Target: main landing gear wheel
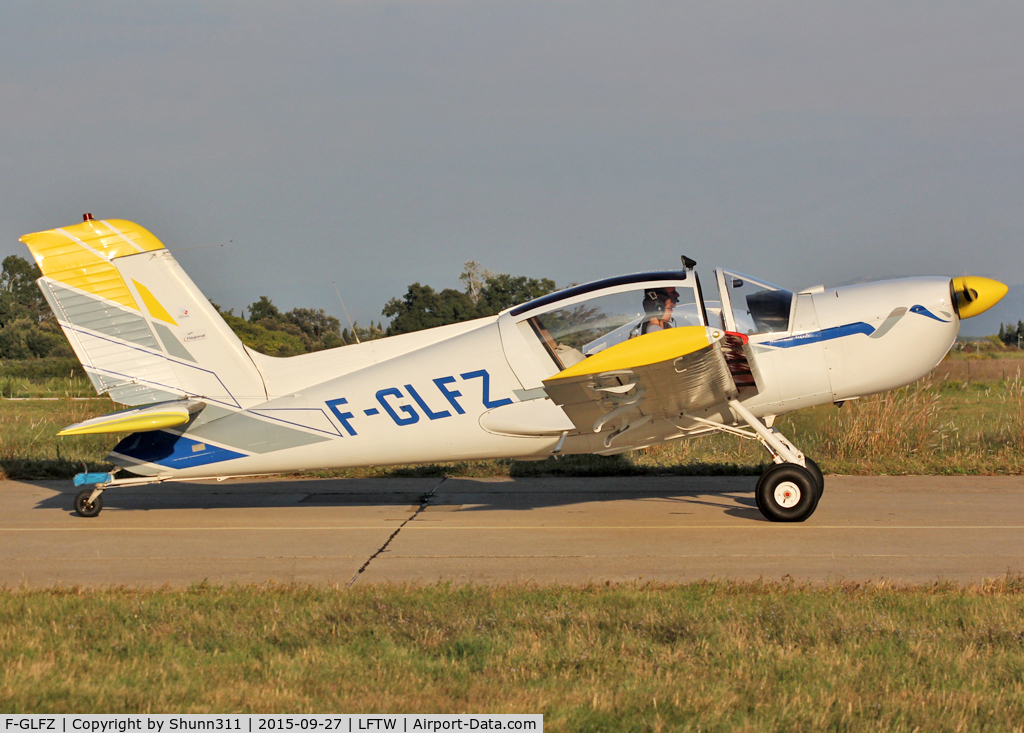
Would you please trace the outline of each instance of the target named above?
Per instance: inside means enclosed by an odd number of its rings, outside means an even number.
[[[778,522],[798,522],[806,520],[815,510],[819,496],[819,485],[811,471],[795,463],[783,463],[772,466],[763,474],[758,482],[755,495],[758,508],[768,520]]]
[[[103,502],[102,493],[91,502],[89,500],[93,492],[93,488],[86,488],[79,492],[75,497],[74,506],[75,510],[80,516],[88,518],[97,516],[103,508]]]
[[[805,460],[807,470],[809,471],[815,480],[818,490],[818,499],[819,501],[823,493],[824,485],[824,476],[818,464],[812,459],[805,456],[804,460]]]

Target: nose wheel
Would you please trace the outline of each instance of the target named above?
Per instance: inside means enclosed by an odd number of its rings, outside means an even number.
[[[820,500],[824,489],[824,476],[818,464],[812,459],[805,456],[804,458],[807,470],[810,472],[815,481],[817,488],[817,500]]]
[[[764,472],[758,482],[755,494],[757,505],[762,514],[771,521],[780,522],[803,522],[815,511],[824,484],[817,481],[813,471],[794,463],[780,463],[772,466]]]
[[[767,519],[778,522],[802,522],[813,514],[824,491],[824,477],[816,462],[805,456],[782,435],[757,418],[738,401],[732,399],[729,404],[735,414],[753,430],[755,436],[772,455],[776,463],[765,471],[758,482],[755,497],[758,508]]]

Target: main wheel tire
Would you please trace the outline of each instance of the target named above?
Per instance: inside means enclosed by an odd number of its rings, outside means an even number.
[[[89,518],[97,516],[103,508],[103,501],[102,494],[97,497],[94,501],[90,502],[89,500],[93,492],[93,488],[87,488],[79,492],[76,496],[74,502],[74,507],[76,512],[83,517]]]
[[[770,474],[784,467],[792,464],[783,463],[781,464],[773,463],[764,470],[759,479],[757,486],[760,487],[762,484]],[[761,492],[756,489],[755,492],[755,503],[758,509],[763,515],[767,517],[767,512],[764,506]]]
[[[801,522],[811,516],[816,508],[819,489],[812,472],[794,463],[782,463],[769,468],[762,476],[758,483],[756,490],[757,504],[763,515],[772,522]]]
[[[812,459],[805,456],[806,469],[811,473],[818,487],[818,499],[820,499],[823,493],[824,485],[824,476],[818,464]]]

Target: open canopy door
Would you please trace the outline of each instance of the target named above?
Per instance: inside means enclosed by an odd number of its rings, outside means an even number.
[[[724,321],[727,330],[750,336],[764,334],[788,332],[794,299],[793,293],[778,286],[737,272],[726,270],[716,270]]]

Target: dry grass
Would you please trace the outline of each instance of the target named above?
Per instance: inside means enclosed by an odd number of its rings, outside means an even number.
[[[854,474],[982,474],[1024,474],[1024,381],[1015,380],[1003,383],[921,382],[899,390],[848,402],[841,408],[822,406],[785,415],[777,421],[777,427],[820,464],[825,473]],[[768,461],[762,448],[756,443],[726,436],[714,436],[648,450],[635,461],[663,466],[709,462],[733,463],[737,472],[757,472]]]
[[[1000,414],[997,424],[1005,426],[1005,442],[1009,445],[1024,446],[1024,380],[1018,377],[1007,388],[1005,394],[1000,396]]]
[[[822,452],[837,460],[847,460],[853,457],[874,457],[896,453],[911,454],[936,451],[945,439],[948,424],[944,420],[942,400],[938,391],[924,389],[894,391],[881,397],[851,403],[849,409],[837,411],[834,418],[825,422],[817,436],[817,443]]]
[[[912,588],[889,585],[840,585],[818,588],[790,584],[707,582],[686,585],[535,588],[370,587],[350,590],[275,587],[195,588],[188,591],[11,591],[0,594],[0,710],[23,712],[464,712],[542,712],[547,731],[1019,730],[1024,717],[1024,585],[1018,577],[962,588],[948,584]]]
[[[1024,474],[1024,381],[1017,379],[1006,382],[920,382],[906,388],[846,403],[841,409],[826,405],[781,416],[776,426],[828,473],[855,474]],[[305,475],[322,477],[453,476],[480,477],[554,475],[758,475],[769,462],[769,456],[757,442],[720,434],[669,444],[614,457],[567,456],[536,462],[480,460],[414,466],[376,467],[311,472]],[[110,401],[60,399],[49,401],[0,401],[0,469],[10,478],[67,478],[79,470],[81,461],[98,470],[107,470],[102,461],[120,436],[55,437],[61,427],[116,408]]]
[[[961,382],[984,381],[1009,381],[1024,375],[1024,352],[1014,350],[1014,358],[984,358],[977,355],[965,355],[961,358],[946,358],[928,377],[928,381],[937,382],[952,380]]]

